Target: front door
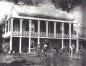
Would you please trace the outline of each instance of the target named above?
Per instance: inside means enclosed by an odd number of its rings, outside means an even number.
[[[15,53],[19,53],[19,37],[13,37],[12,42],[12,49]]]
[[[22,49],[22,53],[27,53],[28,51],[28,46],[29,48],[28,44],[29,46],[28,42],[29,44],[29,38],[22,38],[22,44],[21,49],[22,47],[21,51]]]
[[[31,52],[36,51],[37,47],[37,39],[33,38],[32,40],[31,38]]]

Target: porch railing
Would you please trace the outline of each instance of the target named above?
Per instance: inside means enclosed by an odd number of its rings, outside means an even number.
[[[29,31],[23,31],[22,34],[22,36],[29,36]]]
[[[57,33],[56,36],[56,38],[62,38],[62,34],[61,33]]]
[[[49,33],[48,36],[50,38],[54,38],[54,33]]]
[[[64,34],[64,38],[69,38],[69,34]]]
[[[38,33],[36,32],[31,32],[31,37],[38,37]]]
[[[20,32],[18,31],[13,31],[12,35],[15,36],[20,36]]]
[[[42,37],[46,37],[46,32],[41,32],[39,36]]]
[[[30,36],[34,38],[35,36],[35,38],[40,37],[46,37],[44,38],[48,37],[46,38],[69,38],[69,34],[64,34],[63,37],[62,36],[62,34],[61,33],[57,33],[55,37],[54,33],[48,33],[48,36],[46,36],[46,32],[41,32],[39,33],[35,32],[31,32],[31,35]],[[13,31],[13,34],[11,35],[16,36],[22,36],[29,37],[29,31],[23,31],[21,35],[19,31]],[[71,34],[71,38],[77,38],[76,34]]]

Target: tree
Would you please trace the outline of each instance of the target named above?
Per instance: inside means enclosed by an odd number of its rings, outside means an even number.
[[[58,6],[63,10],[68,12],[74,8],[76,6],[82,3],[84,0],[9,0],[7,1],[11,1],[15,3],[16,4],[20,1],[21,1],[25,4],[30,5],[38,5],[38,4],[43,2],[50,1],[58,8]]]
[[[54,2],[56,7],[59,6],[56,4],[59,4],[60,8],[62,8],[62,10],[64,10],[68,12],[74,8],[76,6],[82,3],[84,1],[80,0],[52,0],[53,4]]]

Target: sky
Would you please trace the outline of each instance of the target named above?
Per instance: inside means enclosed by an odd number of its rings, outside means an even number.
[[[6,2],[2,1],[4,2],[0,1],[0,24],[1,24],[3,20],[7,17],[9,17],[12,9],[12,3]]]

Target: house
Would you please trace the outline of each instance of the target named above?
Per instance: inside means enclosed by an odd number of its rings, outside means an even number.
[[[59,9],[59,10],[54,8],[52,5],[50,7],[48,3],[46,7],[44,6],[29,6],[25,7],[27,6],[17,5],[13,5],[12,11],[9,19],[7,20],[6,21],[3,25],[3,34],[4,42],[8,42],[6,43],[9,44],[9,52],[13,51],[12,50],[18,53],[30,53],[36,50],[36,47],[37,49],[39,45],[42,45],[47,44],[49,49],[57,47],[64,49],[63,48],[66,46],[70,48],[72,44],[74,44],[76,48],[77,53],[79,49],[78,35],[78,31],[76,31],[75,32],[74,27],[75,23],[76,25],[78,24],[73,22],[73,19],[69,19],[69,18],[66,12]]]

